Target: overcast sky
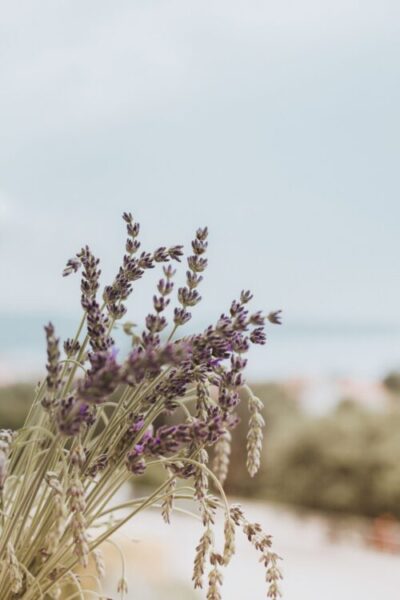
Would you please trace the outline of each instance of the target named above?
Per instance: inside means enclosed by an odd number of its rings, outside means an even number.
[[[79,302],[78,283],[59,277],[65,261],[87,241],[104,261],[106,279],[111,277],[123,252],[124,236],[120,213],[130,209],[141,223],[144,243],[149,247],[189,241],[197,225],[210,225],[210,263],[204,288],[204,313],[222,310],[241,287],[252,287],[262,308],[283,308],[288,320],[400,320],[400,203],[399,199],[400,101],[400,4],[396,1],[247,0],[105,1],[35,1],[3,2],[0,17],[0,236],[0,311],[75,313]],[[151,298],[150,286],[138,299]]]

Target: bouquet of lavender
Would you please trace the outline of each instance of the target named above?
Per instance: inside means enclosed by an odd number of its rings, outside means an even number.
[[[191,319],[190,311],[201,299],[198,290],[206,264],[207,229],[199,229],[192,243],[192,253],[187,259],[186,285],[178,289],[170,334],[166,315],[174,286],[173,261],[181,261],[183,246],[161,247],[151,253],[139,252],[139,226],[130,213],[122,215],[127,228],[126,250],[122,264],[112,284],[105,287],[99,302],[99,261],[86,246],[66,264],[64,276],[82,270],[81,289],[82,319],[75,337],[64,341],[62,356],[52,323],[45,327],[47,346],[47,376],[37,388],[32,406],[23,428],[17,432],[0,430],[0,587],[2,599],[84,598],[85,585],[77,567],[86,567],[92,555],[98,570],[96,597],[103,598],[101,584],[103,569],[100,545],[128,521],[148,507],[159,506],[163,518],[168,523],[176,501],[193,499],[198,505],[205,530],[195,551],[193,584],[200,589],[207,572],[207,600],[221,599],[222,567],[228,564],[235,550],[235,529],[240,528],[259,552],[266,568],[267,596],[275,600],[279,595],[278,582],[281,577],[277,564],[279,558],[271,549],[271,538],[263,533],[259,524],[248,522],[239,506],[229,506],[223,488],[229,462],[231,431],[237,422],[235,411],[239,401],[239,389],[245,388],[248,396],[249,424],[247,447],[247,466],[251,477],[258,471],[262,441],[262,404],[244,383],[245,356],[250,344],[265,344],[264,323],[280,323],[279,311],[265,316],[260,312],[249,312],[247,305],[253,296],[246,291],[215,324],[198,334],[177,337],[178,329]],[[146,318],[144,331],[139,334],[130,322],[124,322],[124,331],[131,337],[132,348],[125,360],[118,362],[112,334],[114,326],[126,313],[125,303],[136,281],[148,270],[162,264],[163,275],[158,283],[152,311]],[[148,496],[118,504],[114,495],[127,481],[137,477],[153,464],[161,465],[165,478]],[[213,530],[215,514],[219,509],[224,513],[224,548],[216,549]],[[174,424],[160,424],[160,417],[175,413]],[[127,592],[125,579],[121,578],[118,591],[122,599]],[[208,465],[208,452],[213,445],[213,466]]]

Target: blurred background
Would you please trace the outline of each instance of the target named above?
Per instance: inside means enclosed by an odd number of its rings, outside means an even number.
[[[141,234],[144,247],[183,243],[187,249],[197,226],[210,226],[209,264],[193,326],[199,329],[215,319],[245,287],[253,290],[257,309],[283,309],[284,325],[271,329],[266,347],[251,352],[247,376],[266,405],[267,429],[263,471],[251,482],[244,472],[243,448],[246,414],[238,431],[228,489],[274,535],[276,550],[284,557],[284,596],[285,600],[351,599],[396,599],[400,578],[400,359],[399,195],[398,160],[400,148],[400,5],[396,1],[226,0],[196,2],[189,0],[48,2],[3,2],[0,18],[1,125],[0,170],[0,425],[19,427],[45,363],[43,324],[52,319],[61,338],[74,333],[80,314],[79,279],[60,277],[66,260],[87,243],[101,259],[105,284],[111,280],[122,258],[124,241],[123,210],[131,211],[142,226]],[[150,515],[125,534],[142,540],[132,555],[133,586],[143,600],[158,598],[195,598],[188,585],[198,529],[179,516],[173,529],[161,526],[158,515]],[[265,598],[262,568],[246,545],[239,545],[237,559],[226,575],[226,599]],[[156,275],[136,287],[130,306],[130,318],[140,324],[150,305]]]

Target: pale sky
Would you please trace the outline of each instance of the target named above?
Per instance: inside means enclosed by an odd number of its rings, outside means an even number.
[[[197,225],[210,227],[210,263],[203,291],[203,313],[220,312],[243,287],[254,289],[260,308],[283,308],[288,320],[400,320],[400,188],[398,167],[400,144],[400,4],[396,1],[247,0],[105,1],[8,1],[3,2],[0,17],[0,281],[0,311],[74,314],[79,304],[78,283],[60,278],[65,261],[87,241],[103,260],[108,280],[114,274],[123,251],[124,231],[120,213],[130,209],[142,224],[143,239],[148,247],[184,242],[187,246]],[[145,284],[137,298],[148,301],[153,289]]]

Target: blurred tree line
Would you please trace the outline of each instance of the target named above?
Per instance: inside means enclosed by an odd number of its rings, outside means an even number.
[[[245,458],[243,451],[246,433],[246,419],[245,403],[241,404],[242,423],[239,427],[240,441],[236,439],[232,453],[233,465],[227,483],[227,489],[231,493],[269,499],[313,509],[374,517],[388,512],[400,519],[400,404],[385,408],[380,412],[373,412],[350,400],[343,400],[332,413],[321,417],[306,415],[282,386],[271,384],[251,386],[255,393],[264,401],[267,426],[263,461],[260,473],[250,483],[244,467]]]
[[[305,414],[294,397],[289,394],[283,385],[275,384],[253,385],[252,389],[263,400],[265,407],[266,431],[262,469],[254,479],[250,479],[245,468],[245,450],[248,418],[245,393],[240,408],[241,421],[234,434],[230,469],[226,486],[228,493],[297,505],[305,508],[374,517],[387,512],[400,518],[400,378],[393,376],[386,377],[385,384],[397,401],[380,412],[372,412],[350,400],[343,400],[331,414],[320,417]],[[20,384],[12,386],[0,388],[0,427],[15,429],[21,426],[32,398],[33,386],[28,384]]]

